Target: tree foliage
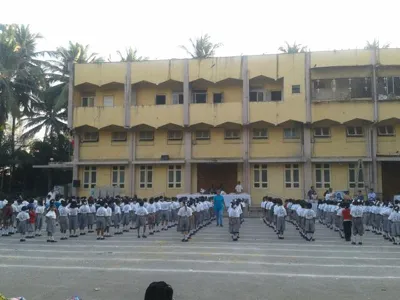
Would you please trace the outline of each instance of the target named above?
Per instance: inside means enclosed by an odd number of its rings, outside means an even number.
[[[283,53],[291,54],[298,53],[302,53],[307,51],[307,46],[302,46],[301,44],[297,44],[295,41],[293,44],[289,44],[286,40],[285,42],[285,46],[282,46],[277,49]]]
[[[201,59],[212,57],[215,55],[215,51],[223,45],[220,43],[215,43],[211,42],[211,37],[207,34],[206,34],[197,38],[189,40],[191,45],[188,49],[187,47],[183,45],[179,46],[188,53],[192,58],[196,58]]]

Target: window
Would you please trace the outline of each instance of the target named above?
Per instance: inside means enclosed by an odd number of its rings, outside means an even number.
[[[285,164],[285,187],[288,188],[298,188],[300,187],[299,182],[299,164]]]
[[[300,89],[300,85],[292,85],[292,94],[296,94],[301,92]]]
[[[315,168],[315,172],[316,180],[315,178],[316,184],[316,188],[330,188],[330,177],[331,179],[330,172],[330,165],[328,164],[316,164]]]
[[[316,127],[318,128],[314,128],[314,137],[319,138],[329,138],[330,136],[330,128],[326,127]]]
[[[254,166],[254,173],[253,184],[254,188],[267,188],[268,186],[267,167],[267,165],[263,164],[261,165],[257,164],[255,165]]]
[[[346,129],[347,137],[360,137],[364,136],[363,128],[359,126],[355,126],[357,127],[347,127]]]
[[[395,136],[395,134],[393,126],[389,125],[385,125],[387,126],[379,126],[378,129],[378,136]]]
[[[181,166],[177,165],[172,165],[168,166],[168,188],[181,188],[182,184],[182,170]]]
[[[284,135],[284,139],[298,139],[300,138],[299,131],[297,128],[285,128],[283,129]]]
[[[264,90],[252,90],[254,91],[250,91],[249,100],[251,102],[262,102],[266,101],[265,92]]]
[[[281,101],[282,99],[282,91],[271,91],[271,101]]]
[[[96,98],[92,97],[82,97],[81,99],[82,107],[94,107],[94,99]]]
[[[178,130],[171,130],[173,131],[168,131],[168,140],[182,140],[183,136],[183,132]]]
[[[113,107],[114,105],[114,96],[104,96],[103,99],[103,106],[106,107]]]
[[[140,188],[152,188],[153,174],[153,167],[151,166],[140,166],[140,182],[139,184]]]
[[[192,94],[192,103],[206,103],[207,101],[207,91],[193,91]]]
[[[240,130],[236,130],[236,129],[234,130],[229,129],[225,130],[224,138],[227,140],[233,140],[240,139]]]
[[[400,77],[379,77],[377,82],[377,86],[378,100],[392,100],[396,99],[396,100],[400,99]]]
[[[112,139],[111,137],[112,142],[122,142],[127,141],[127,132],[112,132]]]
[[[209,140],[210,138],[210,131],[208,130],[198,130],[197,132],[196,130],[195,136],[196,140]]]
[[[81,141],[86,142],[98,142],[99,138],[99,133],[97,132],[85,132],[83,135],[83,140]]]
[[[363,174],[363,170],[357,168],[357,165],[358,164],[349,164],[349,187],[352,188],[364,188],[364,181]],[[356,176],[357,172],[357,169],[358,169],[358,173],[358,180],[357,180]],[[358,185],[356,182],[356,181],[358,181]]]
[[[166,103],[166,95],[156,95],[156,105],[165,105]]]
[[[215,104],[224,102],[223,101],[223,93],[214,93],[213,96],[213,103]]]
[[[267,128],[263,128],[259,129],[260,128],[254,128],[253,131],[253,139],[268,139],[268,130]]]
[[[83,188],[87,189],[90,188],[95,188],[96,184],[97,177],[96,170],[97,172],[96,167],[90,167],[86,166],[88,167],[84,167],[84,180]]]
[[[154,132],[152,131],[140,131],[139,134],[139,141],[153,141],[154,139]]]
[[[183,93],[179,92],[176,92],[172,94],[173,104],[183,104],[184,102],[184,98]]]
[[[124,188],[125,178],[125,167],[123,166],[116,166],[112,167],[112,186],[117,187]]]

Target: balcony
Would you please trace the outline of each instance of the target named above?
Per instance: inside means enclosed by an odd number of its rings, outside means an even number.
[[[83,126],[88,126],[100,129],[108,126],[113,125],[124,127],[124,106],[107,107],[97,106],[95,107],[75,107],[74,112],[73,127],[75,128]]]
[[[231,123],[242,124],[242,103],[238,102],[234,102],[230,103],[210,104],[190,104],[190,125],[193,125],[203,123],[213,126],[217,126],[226,123]]]
[[[325,101],[339,101],[362,100],[372,100],[372,94],[371,77],[365,77],[363,78],[344,78],[322,79],[313,80],[312,97],[313,102]]]
[[[251,124],[256,122],[263,121],[276,125],[286,122],[290,120],[301,122],[305,122],[305,101],[281,101],[277,102],[250,102],[249,107],[249,119]]]
[[[183,126],[183,105],[145,105],[141,106],[131,107],[131,127],[143,124],[156,128],[169,124],[174,124],[179,126]]]
[[[368,123],[373,121],[373,105],[372,101],[368,102],[327,102],[313,103],[312,108],[312,122],[316,122],[324,120],[332,120],[339,123],[343,123],[358,119],[364,123]]]

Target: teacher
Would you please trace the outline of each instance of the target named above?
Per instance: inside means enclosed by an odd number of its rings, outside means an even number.
[[[223,227],[223,215],[224,203],[224,199],[219,189],[217,192],[217,195],[214,196],[214,208],[217,222],[217,226],[219,226]]]

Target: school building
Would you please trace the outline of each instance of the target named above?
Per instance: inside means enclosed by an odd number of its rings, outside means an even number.
[[[400,191],[400,89],[400,49],[381,49],[377,50],[352,50],[212,58],[206,59],[181,59],[95,64],[76,64],[71,67],[69,91],[68,124],[74,136],[74,155],[70,165],[73,170],[73,194],[86,197],[95,189],[116,189],[119,195],[146,197],[163,194],[170,196],[182,193],[194,193],[203,188],[218,187],[222,184],[226,192],[233,192],[237,181],[241,181],[245,191],[251,194],[253,204],[259,203],[264,195],[303,198],[312,184],[321,195],[329,187],[339,190],[351,190],[372,187],[378,192],[390,197]]]

